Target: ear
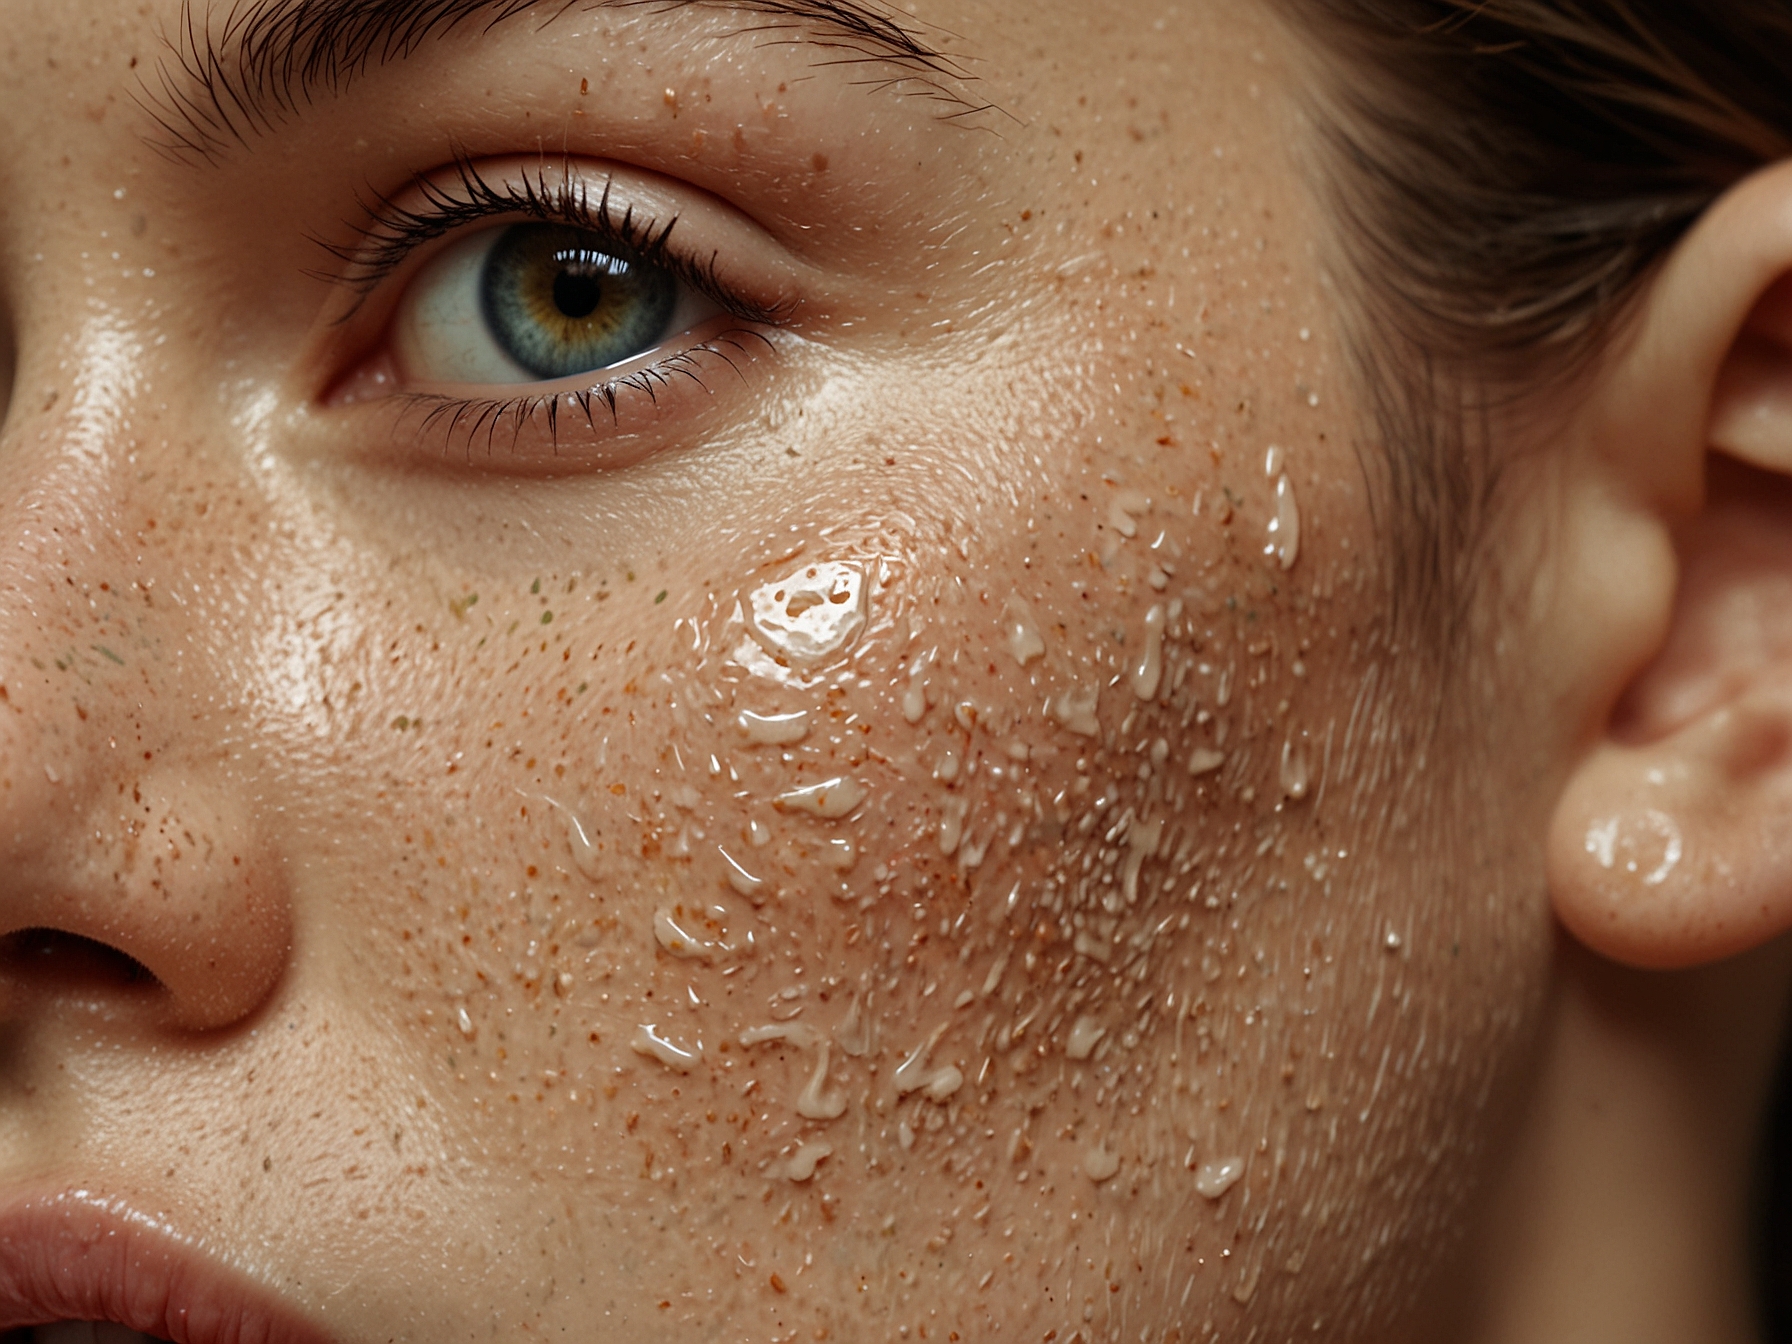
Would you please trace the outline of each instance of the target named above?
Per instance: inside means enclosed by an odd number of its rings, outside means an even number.
[[[1676,249],[1643,298],[1632,334],[1599,370],[1586,409],[1576,466],[1566,472],[1569,523],[1562,594],[1547,620],[1560,623],[1586,693],[1577,716],[1583,745],[1552,816],[1547,852],[1550,893],[1559,921],[1592,950],[1630,965],[1665,968],[1698,965],[1750,949],[1792,929],[1792,166],[1780,165],[1749,178],[1718,202]]]

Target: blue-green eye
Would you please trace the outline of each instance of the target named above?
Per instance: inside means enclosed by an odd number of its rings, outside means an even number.
[[[722,310],[657,263],[597,232],[566,225],[530,222],[482,231],[433,260],[415,279],[399,312],[395,328],[396,352],[407,378],[424,383],[508,384],[563,380],[629,363]]]
[[[540,380],[556,380],[618,364],[656,346],[667,334],[678,296],[675,278],[650,263],[620,254],[613,244],[588,231],[550,224],[524,223],[505,229],[485,259],[480,288],[481,309],[493,337],[509,357]]]

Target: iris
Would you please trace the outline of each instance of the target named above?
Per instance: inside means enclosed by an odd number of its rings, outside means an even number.
[[[481,313],[494,340],[511,359],[538,379],[555,380],[606,368],[650,350],[665,338],[678,300],[678,283],[668,272],[596,233],[564,225],[524,223],[506,229],[487,256],[480,280]]]

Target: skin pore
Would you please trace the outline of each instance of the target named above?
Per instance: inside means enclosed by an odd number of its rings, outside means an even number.
[[[226,10],[15,0],[0,53],[0,289],[11,368],[0,566],[0,823],[8,943],[0,1200],[118,1208],[276,1295],[332,1339],[1415,1339],[1460,1336],[1534,1267],[1478,1275],[1481,1227],[1543,1226],[1488,1192],[1578,1070],[1547,1067],[1564,975],[1544,883],[1544,838],[1573,753],[1616,690],[1568,693],[1519,627],[1474,675],[1449,677],[1387,624],[1389,582],[1304,158],[1293,41],[1259,5],[919,4],[902,23],[936,58],[850,26],[727,4],[494,7],[307,84],[277,77],[254,115]],[[582,404],[594,376],[541,388],[461,387],[393,334],[479,230],[597,202],[599,224],[627,217],[709,307]],[[485,202],[406,251],[384,245],[443,202]],[[209,90],[180,65],[210,35],[222,48]]]

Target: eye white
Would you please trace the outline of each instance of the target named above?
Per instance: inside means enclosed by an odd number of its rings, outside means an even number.
[[[503,351],[491,334],[483,315],[480,290],[486,261],[503,230],[489,228],[455,244],[428,263],[413,280],[400,307],[394,330],[394,355],[406,380],[427,383],[506,384],[532,382],[532,375]]]

